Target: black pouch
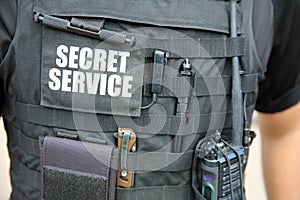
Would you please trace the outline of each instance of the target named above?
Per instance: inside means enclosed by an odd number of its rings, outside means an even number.
[[[41,163],[42,185],[42,199],[47,200],[67,200],[65,199],[80,200],[86,199],[93,200],[115,200],[116,170],[111,168],[111,159],[113,150],[113,146],[97,144],[54,137],[46,136],[41,149]]]

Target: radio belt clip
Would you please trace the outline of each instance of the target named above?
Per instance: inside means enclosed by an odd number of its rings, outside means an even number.
[[[118,171],[117,178],[117,186],[120,187],[126,188],[130,188],[133,186],[134,174],[133,172],[129,172],[127,166],[127,156],[128,152],[135,152],[136,150],[136,135],[132,129],[126,128],[119,128],[118,131],[118,148],[121,152],[120,157],[120,170]]]

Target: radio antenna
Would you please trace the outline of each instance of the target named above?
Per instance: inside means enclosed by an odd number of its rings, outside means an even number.
[[[236,56],[232,58],[232,114],[233,128],[231,137],[231,141],[232,145],[238,147],[242,146],[243,121],[242,100],[241,82],[240,73],[240,69],[239,58]],[[231,0],[230,4],[231,8],[230,31],[230,35],[232,38],[237,37],[237,0]]]

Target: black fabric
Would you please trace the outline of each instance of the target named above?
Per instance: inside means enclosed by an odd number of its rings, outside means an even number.
[[[17,11],[17,7],[16,0],[11,0],[13,1],[7,1],[1,2],[0,11],[0,75],[4,73],[2,68],[2,63],[5,57],[10,46],[10,44],[13,38],[16,26]],[[2,76],[0,76],[0,117],[1,115],[3,106],[4,98],[3,100],[4,95],[4,91],[5,83]]]
[[[122,188],[118,188],[117,191],[116,198],[122,200],[132,200],[137,198],[135,197],[141,197],[141,199],[145,199],[146,200],[151,198],[152,199],[167,200],[169,199],[192,200],[192,192],[189,185],[185,185],[187,186],[179,186],[181,187],[175,186],[154,187],[149,187],[130,189]]]
[[[31,169],[27,166],[22,163],[22,162],[15,158],[11,158],[12,167],[11,168],[11,173],[12,179],[15,177],[23,177],[27,180],[33,180],[35,181],[27,182],[26,181],[26,186],[33,188],[36,190],[39,190],[41,182],[40,181],[40,173],[35,171]]]
[[[15,107],[11,113],[5,113],[5,119],[18,127],[28,135],[33,135],[32,132],[38,132],[42,135],[49,134],[50,127],[58,123],[62,128],[81,129],[94,129],[99,122],[105,124],[108,130],[117,128],[116,120],[119,126],[128,125],[128,122],[137,126],[137,132],[145,132],[150,130],[150,126],[142,127],[142,125],[157,125],[161,118],[150,119],[145,117],[141,123],[137,120],[133,120],[101,116],[87,118],[92,115],[79,114],[79,124],[75,124],[70,115],[60,110],[54,112],[51,108],[46,112],[36,112],[35,107],[39,111],[40,93],[40,70],[39,66],[41,62],[40,54],[42,49],[42,26],[33,22],[32,17],[33,0],[22,0],[18,1],[19,10],[18,15],[18,29],[14,37],[14,30],[17,13],[17,7],[14,1],[3,0],[0,7],[0,52],[1,56],[0,75],[0,98],[11,97],[15,99],[21,104],[32,105],[35,108],[20,111]],[[106,3],[95,1],[97,5],[84,3],[78,4],[78,1],[54,1],[36,1],[42,6],[41,10],[60,17],[85,15],[89,17],[97,17],[111,18],[107,28],[116,27],[116,30],[125,30],[130,26],[121,20],[139,23],[150,23],[146,26],[155,25],[169,27],[188,28],[187,35],[201,37],[220,37],[220,33],[228,34],[229,19],[227,11],[223,5],[229,1],[207,0],[190,2],[186,5],[180,0],[176,1],[162,0],[144,1],[140,4],[133,0],[127,1],[114,0]],[[257,108],[269,105],[268,96],[266,92],[270,90],[269,85],[280,91],[275,96],[283,99],[283,105],[290,106],[300,99],[295,85],[285,83],[290,81],[286,77],[292,77],[292,82],[296,83],[299,79],[299,73],[294,71],[293,67],[297,68],[299,51],[287,44],[298,44],[292,40],[300,34],[289,30],[299,25],[294,22],[297,18],[298,1],[293,3],[281,0],[286,6],[279,5],[279,1],[275,3],[275,13],[277,17],[277,31],[282,24],[288,26],[276,32],[275,42],[270,64],[269,64],[266,83],[261,85],[261,92]],[[189,171],[184,172],[164,173],[136,174],[136,186],[145,187],[145,182],[149,185],[166,185],[170,184],[182,186],[187,185],[189,181]],[[224,104],[214,97],[214,101],[218,103],[217,109],[211,111],[206,99],[201,106],[206,111],[200,122],[205,125],[195,131],[203,132],[210,128],[215,128],[227,126],[231,127],[231,122],[227,123],[229,116],[223,122],[227,112],[220,109]],[[27,199],[39,199],[39,190],[32,188],[23,179],[29,179],[17,169],[18,174],[12,170],[12,176],[13,192],[17,187]],[[190,121],[191,127],[186,123],[182,126],[178,127],[183,119],[176,117],[170,117],[168,123],[160,132],[167,135],[167,139],[174,134],[174,130],[187,135],[194,134],[196,126],[191,117]],[[142,138],[138,141],[138,151],[163,144],[166,139],[158,140],[161,135],[155,135],[154,139],[145,144],[146,139]],[[27,160],[38,161],[16,148],[11,148],[10,153],[28,166],[32,163]],[[176,100],[169,104],[166,98],[159,97],[158,102],[155,106],[163,105],[167,113],[172,113],[173,105]],[[225,71],[229,65],[225,65],[225,59],[221,64],[216,62],[219,71],[224,75],[229,75],[232,71]],[[201,67],[206,76],[213,75],[209,63],[207,68]],[[285,91],[290,91],[291,95],[286,96],[297,96],[290,102],[285,98]],[[163,39],[168,38],[167,33],[159,32],[153,32]],[[173,200],[178,197],[173,190],[169,190]],[[213,119],[207,118],[210,112],[218,112],[222,112],[213,115]],[[22,130],[31,122],[32,130]],[[279,69],[285,69],[284,73],[279,73],[282,77],[277,79],[278,74]],[[264,48],[256,50],[258,54],[264,54]],[[49,124],[43,124],[45,116],[49,118]],[[280,22],[286,18],[292,23],[290,24]],[[267,29],[269,28],[261,25],[253,28]],[[288,13],[278,11],[278,8],[285,9]],[[132,195],[135,199],[140,192],[136,192]],[[159,113],[157,107],[150,112],[155,112]],[[256,65],[248,67],[254,70],[256,69]],[[212,4],[213,9],[206,9]],[[286,70],[284,64],[291,68]],[[201,33],[200,28],[207,30]],[[158,188],[167,191],[163,186]],[[260,20],[256,12],[253,14]],[[152,197],[146,195],[145,200]],[[80,13],[83,8],[85,10],[83,14]],[[285,59],[287,53],[290,59]],[[278,63],[274,58],[280,58]],[[12,197],[18,200],[24,198]],[[159,190],[152,190],[150,194]],[[121,23],[117,28],[116,23]],[[69,2],[75,2],[71,6]],[[151,9],[154,5],[157,9]],[[254,73],[251,70],[245,72]],[[273,84],[279,79],[279,83]],[[76,111],[72,117],[76,117]],[[57,121],[57,115],[61,121]],[[29,167],[33,168],[37,171],[37,167]],[[270,110],[275,111],[273,106]],[[4,105],[1,101],[0,107]],[[212,31],[219,31],[218,34]],[[258,43],[261,47],[263,43]],[[262,99],[267,99],[262,103]],[[147,122],[152,120],[153,123]],[[292,7],[288,7],[289,3]],[[121,21],[114,21],[116,19]]]
[[[113,132],[117,130],[117,124],[112,120],[114,119],[117,121],[119,126],[129,126],[134,127],[136,132],[141,134],[156,135],[179,135],[186,136],[200,133],[204,133],[208,131],[231,127],[231,113],[224,112],[208,113],[194,115],[190,117],[189,123],[182,123],[185,121],[185,117],[172,115],[156,115],[150,116],[152,123],[157,125],[163,122],[164,124],[160,131],[153,132],[153,127],[149,127],[145,126],[149,123],[147,120],[134,121],[138,124],[132,123],[135,122],[127,118],[117,117],[98,115],[99,121],[101,120],[101,127],[93,114],[87,113],[83,113],[69,112],[69,111],[46,108],[40,106],[10,101],[12,104],[8,104],[4,112],[7,115],[12,115],[16,112],[15,116],[20,120],[33,123],[39,125],[54,127],[66,128],[74,130],[106,132]],[[223,98],[216,98],[215,101],[221,104],[220,102]],[[147,113],[143,113],[142,118],[147,119]],[[76,115],[76,121],[75,123],[71,115]],[[252,109],[250,105],[249,109]]]
[[[175,0],[171,1],[167,0],[154,0],[150,1],[138,0],[127,0],[125,4],[123,0],[112,0],[107,3],[102,3],[97,0],[90,0],[88,4],[74,0],[64,1],[56,0],[48,1],[36,0],[35,5],[35,11],[45,14],[51,15],[70,16],[85,16],[111,18],[134,22],[138,22],[168,27],[193,28],[229,33],[229,22],[227,6],[229,5],[228,1],[210,0],[190,0],[188,3],[181,0]],[[238,21],[238,31],[241,32],[240,27],[241,17],[239,14]],[[216,15],[211,13],[219,13]]]
[[[299,39],[298,39],[300,30],[299,21],[299,13],[300,8],[299,1],[291,1],[273,0],[276,18],[274,46],[268,67],[268,71],[266,74],[267,79],[260,84],[260,92],[257,104],[256,109],[263,112],[274,112],[282,110],[298,102],[300,98],[299,85],[300,80],[299,75],[300,68],[299,67],[300,62],[299,55],[300,48]],[[15,31],[17,8],[16,1],[6,1],[1,2],[0,13],[0,53],[1,57],[0,61],[2,62],[7,52]],[[3,90],[4,84],[1,75],[0,80],[0,97],[4,97]]]
[[[30,200],[26,197],[25,197],[23,193],[13,184],[12,185],[14,189],[11,194],[11,195],[10,199],[13,200],[20,200],[18,199],[26,200]],[[40,196],[39,194],[38,196]]]
[[[16,0],[12,0],[12,1],[1,1],[0,16],[0,62],[2,61],[6,54],[9,47],[10,43],[13,38],[15,29],[16,27],[16,23],[17,9]]]
[[[39,141],[30,137],[29,137],[22,132],[16,128],[9,124],[6,125],[6,129],[10,134],[9,139],[15,144],[19,145],[22,149],[22,150],[30,155],[32,155],[38,157],[39,157],[40,153],[39,146]]]
[[[167,58],[182,58],[186,57],[193,58],[217,58],[239,56],[243,56],[245,47],[245,38],[241,37],[235,37],[233,38],[189,38],[167,39],[159,39],[147,38],[145,43],[148,48],[155,49],[169,50],[171,52]]]
[[[273,48],[269,62],[265,80],[259,84],[259,94],[256,108],[258,111],[271,113],[281,111],[299,102],[300,98],[300,38],[299,40],[300,32],[300,1],[295,1],[273,0],[273,4],[275,13],[275,35],[273,44]]]

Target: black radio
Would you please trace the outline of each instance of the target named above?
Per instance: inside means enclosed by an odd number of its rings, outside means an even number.
[[[199,173],[197,177],[198,177],[199,186],[198,190],[206,200],[239,200],[243,199],[243,178],[242,158],[244,155],[244,147],[236,148],[221,139],[220,133],[217,132],[215,136],[212,139],[204,141],[200,146],[200,149],[199,160],[197,168]]]

